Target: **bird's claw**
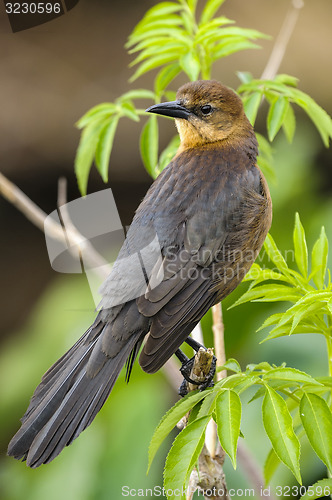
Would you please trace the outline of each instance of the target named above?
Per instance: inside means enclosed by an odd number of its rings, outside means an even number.
[[[209,373],[208,373],[203,382],[199,383],[191,379],[190,375],[192,368],[194,364],[195,356],[183,363],[180,369],[181,374],[183,375],[184,379],[179,389],[179,395],[183,397],[188,394],[188,389],[187,384],[189,383],[197,386],[200,391],[202,391],[209,387],[213,387],[214,384],[213,381],[216,369],[216,365],[217,357],[213,356]]]

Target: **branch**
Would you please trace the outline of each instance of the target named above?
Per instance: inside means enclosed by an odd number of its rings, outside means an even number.
[[[279,33],[274,44],[270,57],[262,74],[260,79],[272,80],[276,76],[286,51],[287,46],[293,32],[299,16],[300,10],[304,5],[303,0],[291,0],[291,4]]]

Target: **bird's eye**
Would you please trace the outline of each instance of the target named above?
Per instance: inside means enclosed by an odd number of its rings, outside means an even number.
[[[202,107],[201,105],[201,110],[204,115],[206,115],[210,113],[211,113],[212,109],[212,106],[210,105],[203,105]]]

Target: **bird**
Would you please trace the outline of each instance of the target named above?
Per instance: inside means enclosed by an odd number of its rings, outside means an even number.
[[[214,80],[199,80],[184,84],[178,90],[175,101],[153,104],[146,112],[174,118],[180,138],[180,146],[174,158],[151,185],[135,214],[118,257],[101,290],[102,298],[100,309],[94,322],[83,335],[43,376],[22,419],[20,428],[9,443],[8,454],[34,468],[51,461],[91,423],[107,399],[123,366],[127,363],[127,379],[138,354],[140,367],[147,373],[156,373],[174,353],[181,359],[181,343],[196,346],[189,334],[211,307],[221,301],[237,287],[257,257],[271,225],[272,217],[272,204],[267,183],[257,164],[258,146],[253,128],[245,114],[241,98],[231,89]]]

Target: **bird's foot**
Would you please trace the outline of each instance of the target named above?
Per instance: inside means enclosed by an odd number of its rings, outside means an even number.
[[[201,391],[202,391],[209,387],[213,387],[213,380],[216,368],[216,358],[213,354],[211,349],[207,349],[199,344],[199,348],[196,354],[190,359],[187,358],[182,351],[176,353],[182,363],[180,371],[184,378],[184,379],[179,389],[179,395],[183,397],[190,391],[190,385],[198,386],[196,387]],[[192,387],[191,390],[195,390]]]

